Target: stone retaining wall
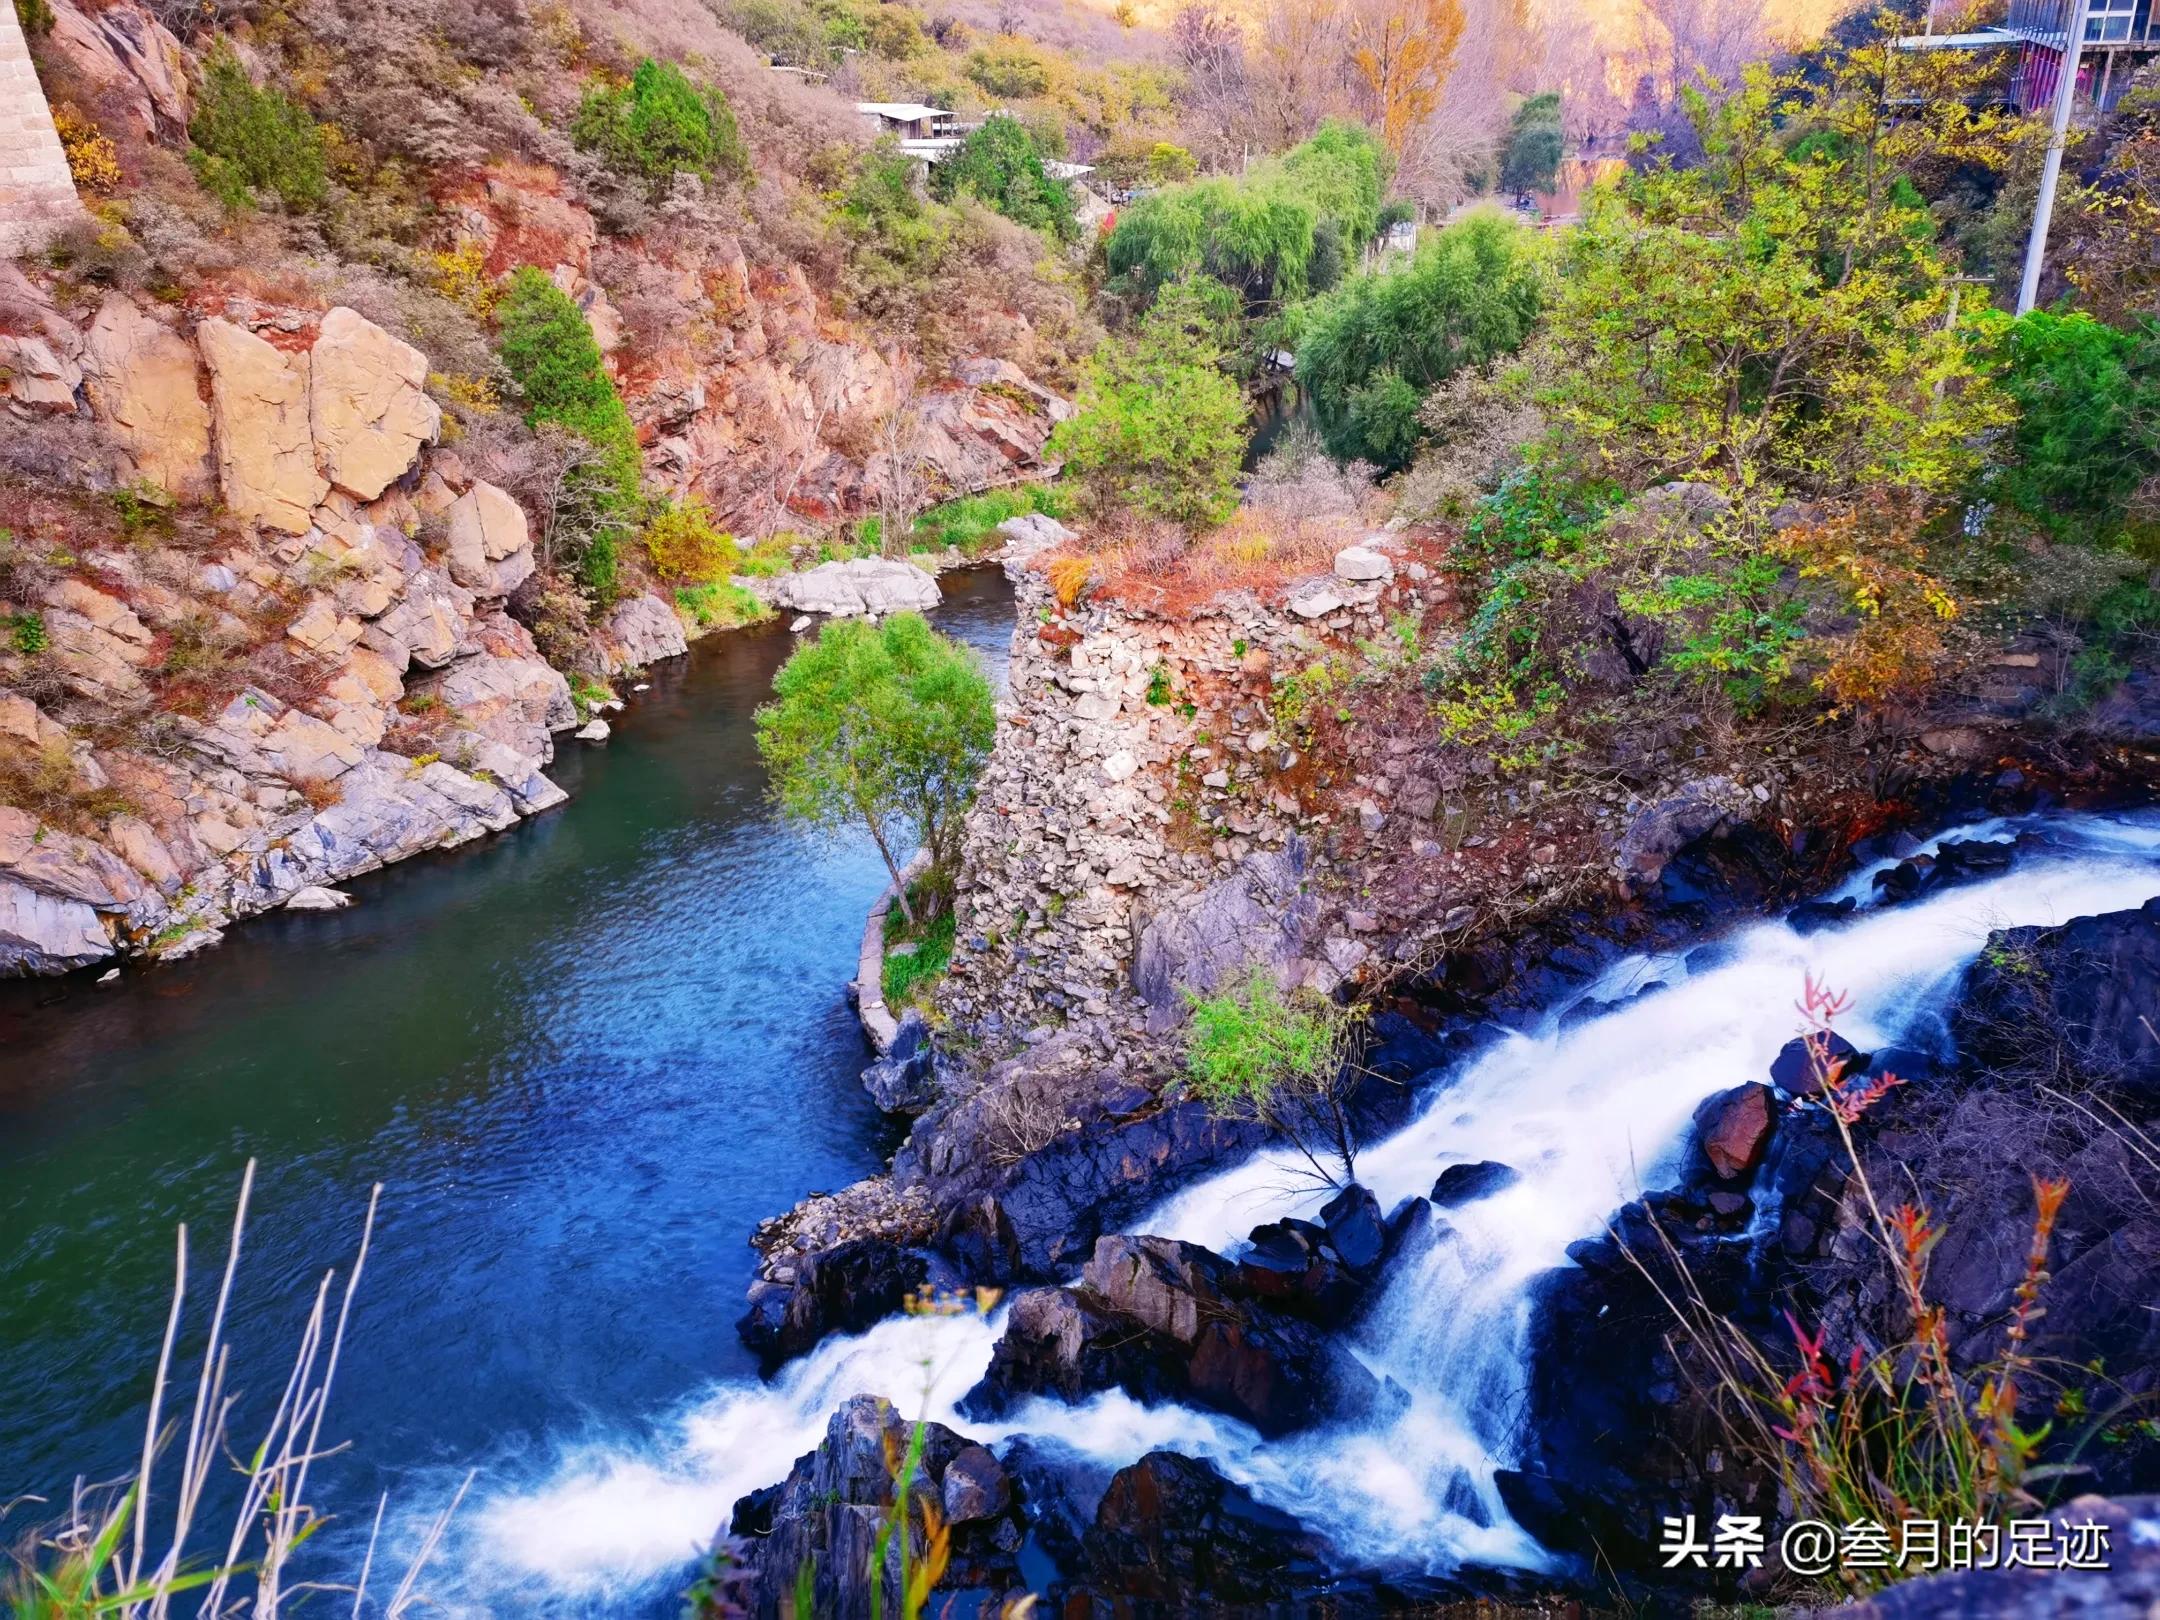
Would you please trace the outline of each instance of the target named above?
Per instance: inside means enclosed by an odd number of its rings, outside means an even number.
[[[84,216],[72,176],[13,5],[0,8],[0,257],[12,257],[42,249],[57,233]]]

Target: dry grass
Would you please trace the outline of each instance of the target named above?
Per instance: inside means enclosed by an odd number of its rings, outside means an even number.
[[[309,1593],[348,1591],[359,1614],[376,1552],[372,1536],[356,1588],[294,1578],[294,1554],[328,1522],[307,1495],[312,1466],[341,1448],[323,1443],[324,1416],[372,1235],[381,1188],[372,1192],[355,1256],[333,1316],[330,1303],[338,1274],[327,1271],[317,1287],[281,1397],[258,1444],[235,1451],[229,1429],[237,1399],[226,1329],[256,1168],[251,1159],[244,1173],[225,1267],[215,1297],[191,1407],[168,1426],[165,1412],[190,1284],[187,1228],[178,1229],[175,1290],[158,1358],[138,1463],[130,1477],[104,1489],[77,1484],[61,1522],[17,1551],[18,1574],[1,1593],[13,1612],[53,1620],[164,1620],[177,1611],[213,1616],[242,1613],[271,1620]],[[465,1491],[464,1485],[424,1538],[416,1557],[382,1611],[387,1620],[408,1614],[424,1601],[416,1583]],[[204,1518],[204,1497],[213,1478],[231,1470],[236,1460],[244,1483],[228,1534]],[[157,1505],[171,1527],[152,1540],[153,1490],[161,1455],[176,1438],[181,1440],[170,1508]]]

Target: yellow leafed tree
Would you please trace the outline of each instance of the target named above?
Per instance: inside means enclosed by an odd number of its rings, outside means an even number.
[[[1461,0],[1364,0],[1353,7],[1350,22],[1351,64],[1370,99],[1385,145],[1400,160],[1414,135],[1432,116],[1451,72],[1466,20]]]

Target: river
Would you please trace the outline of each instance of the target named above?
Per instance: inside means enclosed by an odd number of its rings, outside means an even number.
[[[221,1259],[244,1161],[261,1163],[234,1313],[241,1388],[274,1399],[317,1276],[350,1257],[372,1182],[384,1184],[382,1211],[329,1421],[353,1450],[317,1473],[324,1505],[356,1525],[385,1488],[407,1512],[436,1511],[441,1480],[476,1465],[490,1472],[668,1407],[713,1381],[754,1372],[733,1328],[753,1266],[746,1240],[757,1221],[877,1169],[897,1139],[857,1084],[865,1048],[842,991],[882,868],[866,841],[818,844],[777,823],[752,743],[751,718],[793,638],[767,626],[711,638],[653,673],[603,748],[566,742],[553,772],[570,804],[466,850],[416,859],[349,884],[359,903],[344,913],[266,917],[235,928],[219,949],[94,989],[88,976],[0,988],[0,1503],[123,1474],[134,1453],[170,1292],[174,1227],[189,1222],[198,1290]],[[978,648],[1002,685],[1012,623],[1011,590],[992,570],[947,576],[939,626]],[[674,1614],[666,1581],[614,1612]],[[44,1515],[31,1503],[0,1520],[7,1541]]]

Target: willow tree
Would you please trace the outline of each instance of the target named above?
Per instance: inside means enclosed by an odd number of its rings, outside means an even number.
[[[792,655],[774,680],[775,699],[756,712],[756,742],[771,779],[771,795],[786,818],[827,835],[866,830],[891,875],[901,909],[911,925],[918,921],[895,849],[910,836],[930,858],[926,886],[935,905],[949,892],[959,857],[962,824],[996,734],[992,686],[971,650],[936,633],[920,615],[902,612],[881,623],[834,621]]]

